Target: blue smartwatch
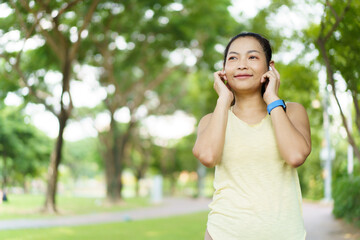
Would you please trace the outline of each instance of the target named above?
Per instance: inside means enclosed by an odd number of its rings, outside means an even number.
[[[269,104],[267,107],[268,114],[270,115],[271,111],[275,108],[281,106],[284,110],[286,113],[286,106],[284,100],[278,99],[280,100],[277,100]]]

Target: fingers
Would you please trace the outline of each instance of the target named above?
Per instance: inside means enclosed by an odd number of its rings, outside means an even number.
[[[221,70],[223,71],[218,71],[219,73],[220,78],[226,80],[227,80],[227,78],[225,72],[226,71]]]
[[[272,79],[276,79],[275,80],[280,83],[280,75],[276,68],[275,68],[273,60],[270,64],[271,70],[267,71],[262,77],[261,79],[261,83],[263,83],[267,81],[267,80],[272,81]]]
[[[214,72],[214,80],[215,78],[214,84],[218,81],[220,81],[225,84],[226,83],[227,85],[227,79],[226,74],[222,71],[216,71],[218,72]]]
[[[214,87],[216,91],[221,91],[219,90],[226,86],[228,90],[231,90],[229,83],[227,82],[227,78],[225,72],[223,71],[216,71],[218,72],[214,72]]]
[[[270,65],[272,69],[272,70],[276,75],[278,79],[280,79],[280,75],[276,68],[275,67],[274,62],[271,62]]]
[[[265,83],[265,89],[264,98],[266,102],[271,100],[268,99],[272,99],[276,97],[274,96],[277,96],[279,87],[280,85],[280,75],[278,72],[275,68],[273,63],[270,64],[272,70],[270,70],[263,74],[261,78],[261,83]]]
[[[276,81],[277,77],[276,74],[272,71],[267,71],[269,72],[264,73],[261,78],[261,83],[263,83],[267,81],[267,80],[271,81],[270,80],[272,81],[272,79],[275,79]]]

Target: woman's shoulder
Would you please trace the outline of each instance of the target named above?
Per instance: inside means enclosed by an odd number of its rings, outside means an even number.
[[[295,102],[286,102],[286,108],[290,111],[297,111],[306,110],[304,106],[302,104]]]
[[[209,122],[213,113],[209,113],[205,115],[200,119],[199,124],[199,125]]]
[[[286,102],[286,112],[289,117],[294,116],[292,117],[305,116],[303,115],[307,116],[306,110],[304,106],[302,104],[295,102]]]
[[[210,121],[211,117],[213,113],[209,113],[205,115],[200,119],[198,126],[198,132],[201,132],[203,128],[204,129],[207,126]]]

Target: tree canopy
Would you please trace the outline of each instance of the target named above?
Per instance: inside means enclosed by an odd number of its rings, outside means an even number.
[[[319,154],[322,141],[322,113],[319,74],[324,66],[327,71],[327,78],[335,97],[340,82],[344,81],[353,101],[354,125],[359,131],[360,127],[358,52],[359,20],[360,4],[355,1],[329,1],[307,0],[302,3],[308,5],[319,4],[324,7],[320,22],[309,22],[308,28],[300,30],[278,28],[274,22],[274,16],[280,12],[291,13],[297,11],[298,2],[273,0],[249,20],[241,12],[236,20],[229,10],[231,6],[239,3],[226,0],[139,1],[133,0],[120,2],[112,1],[19,1],[13,0],[0,4],[10,9],[8,14],[0,20],[0,98],[1,104],[10,92],[22,98],[24,106],[28,104],[41,104],[57,118],[59,126],[58,136],[54,143],[28,124],[28,118],[18,109],[2,105],[0,112],[0,151],[4,175],[16,179],[13,174],[35,176],[44,171],[44,164],[48,163],[48,202],[54,210],[58,167],[62,164],[67,165],[75,178],[83,175],[94,176],[91,168],[81,167],[88,163],[97,164],[104,173],[106,181],[108,198],[115,202],[121,200],[122,183],[121,175],[125,168],[131,169],[138,179],[145,177],[147,171],[157,171],[171,179],[183,170],[196,171],[198,164],[191,152],[195,137],[194,133],[165,145],[157,144],[156,136],[151,136],[145,129],[145,119],[151,116],[170,115],[180,110],[192,116],[198,121],[206,114],[213,111],[217,97],[213,87],[213,72],[222,69],[223,51],[230,38],[243,31],[259,32],[270,40],[277,68],[281,76],[280,96],[287,101],[298,102],[305,106],[310,118],[312,135],[313,150],[306,164],[299,169],[301,183],[305,193],[317,198],[321,197],[321,166]],[[63,150],[63,134],[69,122],[89,117],[93,122],[104,114],[109,120],[105,127],[97,128],[99,138],[66,143]],[[72,89],[74,83],[85,84],[90,76],[79,71],[86,66],[105,95],[96,107],[78,107],[73,104],[74,93]],[[343,116],[343,121],[350,143],[357,149],[358,133],[352,134],[346,124],[347,120]],[[119,120],[119,115],[127,113],[127,120]],[[51,157],[49,151],[49,144],[54,144]],[[316,55],[308,60],[310,55]]]

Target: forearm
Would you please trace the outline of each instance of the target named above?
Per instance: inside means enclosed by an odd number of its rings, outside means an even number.
[[[222,98],[218,98],[216,106],[210,120],[204,129],[198,133],[198,137],[195,143],[193,150],[194,155],[207,167],[212,167],[216,165],[220,160],[222,154],[225,138],[225,134],[227,123],[228,116],[229,104],[227,100]]]
[[[285,161],[290,165],[294,167],[297,167],[304,163],[311,150],[311,143],[307,142],[305,136],[294,126],[285,112],[281,107],[276,107],[271,112],[271,117],[280,154]]]

